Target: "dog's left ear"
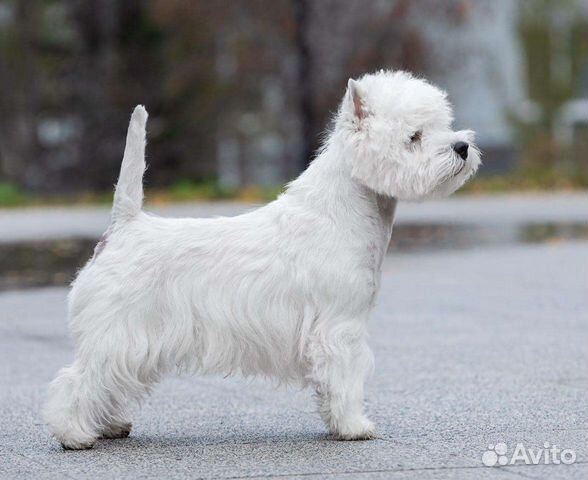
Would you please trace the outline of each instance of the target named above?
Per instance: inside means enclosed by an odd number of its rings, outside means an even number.
[[[348,103],[356,119],[359,121],[363,120],[367,115],[367,109],[365,103],[365,96],[363,90],[357,81],[349,78],[347,91]]]

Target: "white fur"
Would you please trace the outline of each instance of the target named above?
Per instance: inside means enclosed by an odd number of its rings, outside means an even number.
[[[444,94],[435,87],[404,72],[381,72],[350,82],[329,138],[313,163],[277,200],[252,212],[233,218],[199,219],[166,219],[141,212],[146,111],[138,106],[131,119],[126,148],[114,200],[112,222],[88,264],[80,272],[69,294],[69,320],[76,343],[76,362],[61,371],[51,385],[46,415],[50,430],[66,448],[90,448],[97,438],[129,435],[129,406],[143,398],[162,375],[173,372],[264,375],[286,382],[296,382],[315,387],[320,412],[331,431],[340,439],[365,439],[374,437],[374,426],[363,414],[363,383],[374,362],[366,338],[366,324],[379,288],[381,265],[389,243],[397,199],[416,199],[453,192],[479,167],[479,153],[472,144],[466,163],[450,147],[457,140],[472,141],[472,133],[451,131],[451,109]],[[420,141],[409,141],[416,130],[422,130]]]

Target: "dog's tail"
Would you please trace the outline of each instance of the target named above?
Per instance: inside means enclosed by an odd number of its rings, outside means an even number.
[[[128,129],[125,149],[120,172],[114,195],[111,217],[112,224],[123,222],[132,218],[141,211],[143,200],[143,175],[146,167],[145,158],[146,130],[145,130],[148,113],[142,105],[138,105],[133,111]]]

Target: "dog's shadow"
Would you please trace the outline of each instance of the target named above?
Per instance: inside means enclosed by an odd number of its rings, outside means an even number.
[[[279,433],[269,433],[253,435],[246,434],[221,435],[217,437],[195,435],[158,437],[149,435],[143,435],[120,440],[128,445],[157,447],[155,446],[172,447],[180,446],[185,447],[191,446],[242,445],[252,445],[309,442],[316,442],[331,441],[335,438],[327,433],[320,433],[312,433],[293,435],[286,435]]]
[[[263,447],[265,445],[280,446],[278,445],[329,443],[338,443],[333,435],[325,432],[314,431],[289,434],[281,432],[226,432],[214,436],[210,435],[188,434],[177,434],[156,435],[147,433],[132,435],[126,438],[116,439],[99,439],[91,450],[85,450],[90,452],[94,450],[114,452],[119,451],[140,450],[153,452],[179,448],[210,448],[221,447],[226,450],[232,447],[239,448],[246,445]],[[66,450],[70,452],[77,452],[74,450]]]

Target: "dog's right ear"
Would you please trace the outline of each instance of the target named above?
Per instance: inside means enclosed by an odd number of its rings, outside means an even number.
[[[363,90],[358,82],[353,79],[349,79],[346,94],[348,107],[351,111],[356,120],[360,122],[367,116],[367,110],[365,102],[365,96]]]

